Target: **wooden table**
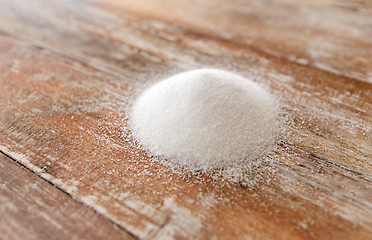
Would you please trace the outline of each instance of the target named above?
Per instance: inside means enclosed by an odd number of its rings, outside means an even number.
[[[0,239],[372,239],[372,1],[317,0],[313,1],[277,0],[259,1],[189,0],[106,0],[1,0],[0,7]],[[213,180],[213,174],[190,175],[186,170],[175,172],[147,156],[133,139],[127,126],[127,108],[139,90],[177,72],[203,67],[221,68],[241,74],[269,87],[280,99],[283,110],[283,132],[274,152],[267,157],[271,162],[253,187]]]

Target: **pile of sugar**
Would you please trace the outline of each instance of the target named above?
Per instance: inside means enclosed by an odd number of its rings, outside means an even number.
[[[134,136],[151,154],[169,162],[193,171],[200,170],[213,171],[217,169],[236,168],[256,160],[268,151],[276,141],[278,133],[278,119],[279,111],[278,104],[269,92],[254,82],[241,76],[229,72],[213,69],[199,69],[178,74],[161,81],[141,93],[132,105],[130,113],[130,127]]]

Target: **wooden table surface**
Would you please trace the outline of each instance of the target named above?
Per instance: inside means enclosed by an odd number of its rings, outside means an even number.
[[[372,3],[367,0],[269,0],[265,1],[221,0],[180,1],[176,0],[1,0],[0,5],[0,239],[364,239],[372,239]],[[186,170],[174,171],[146,155],[131,136],[127,124],[127,108],[139,90],[177,72],[203,67],[221,68],[241,74],[269,87],[280,100],[283,111],[283,130],[275,151],[265,158],[272,161],[254,176],[255,185],[249,186],[215,180],[213,174],[190,175]]]

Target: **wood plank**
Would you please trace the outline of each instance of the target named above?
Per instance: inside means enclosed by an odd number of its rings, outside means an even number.
[[[238,44],[204,35],[196,34],[187,29],[152,19],[145,18],[118,8],[113,9],[105,5],[100,7],[84,2],[69,1],[53,2],[38,0],[31,3],[9,1],[5,7],[0,9],[0,18],[3,23],[2,29],[34,41],[38,44],[55,50],[59,53],[78,60],[95,68],[132,83],[141,88],[147,83],[184,69],[208,66],[231,70],[251,78],[272,88],[280,98],[288,119],[285,127],[286,131],[281,137],[281,141],[326,159],[345,168],[371,176],[372,172],[372,142],[370,137],[372,133],[372,85],[311,67],[289,62],[285,59],[252,50]],[[68,21],[60,16],[70,16]]]
[[[355,174],[296,149],[280,145],[270,157],[273,163],[258,171],[255,188],[247,188],[240,185],[212,180],[213,175],[189,176],[186,172],[176,173],[145,155],[131,137],[126,122],[126,109],[137,88],[133,85],[75,62],[56,56],[47,50],[34,47],[6,36],[0,36],[1,61],[0,78],[1,83],[0,108],[0,149],[48,180],[139,238],[209,239],[214,237],[222,239],[240,239],[253,238],[276,239],[364,239],[370,237],[372,227],[371,180],[368,176]],[[127,71],[126,76],[135,75],[136,68],[127,67],[121,71]]]
[[[124,1],[114,0],[107,1],[97,0],[90,0],[105,8],[110,8],[110,12],[120,12],[124,9],[138,13],[147,18],[151,17],[163,21],[183,26],[193,32],[210,35],[243,45],[302,64],[309,65],[322,69],[365,81],[372,82],[372,61],[370,57],[372,53],[372,34],[370,30],[372,26],[372,5],[370,1],[347,1],[333,0],[325,1],[321,0],[315,1],[273,0],[265,1],[247,1],[235,0],[227,2],[223,0],[213,1],[205,0],[199,1],[155,0]]]
[[[92,210],[74,200],[69,196],[28,170],[23,168],[8,157],[0,152],[0,229],[1,239],[89,239],[136,239],[117,226],[97,214]]]
[[[78,179],[66,175],[62,182],[54,177],[53,183],[70,193],[76,190],[75,185],[80,183],[82,178],[99,177],[95,175],[95,165],[87,165],[79,160],[79,164],[75,165],[70,160],[71,155],[83,153],[85,150],[98,155],[103,146],[98,145],[104,143],[105,139],[97,139],[96,145],[92,145],[88,148],[84,149],[79,146],[85,137],[63,131],[71,127],[76,130],[85,132],[85,126],[75,125],[73,121],[80,119],[99,119],[101,114],[110,109],[120,108],[115,99],[121,99],[121,105],[126,97],[118,93],[128,94],[130,87],[126,83],[119,81],[112,82],[112,78],[103,75],[86,68],[78,71],[80,65],[76,66],[68,61],[50,56],[42,51],[29,51],[18,45],[13,45],[14,40],[2,37],[0,50],[3,54],[9,51],[10,55],[1,54],[1,94],[0,98],[1,112],[1,145],[0,149],[22,162],[45,179],[50,180],[50,175],[55,172],[65,174],[57,170],[60,168],[75,172],[79,171],[81,175]],[[149,219],[136,212],[132,208],[121,203],[110,202],[109,206],[114,213],[117,206],[121,208],[120,214],[115,214],[115,219],[119,223],[135,227],[138,232],[133,232],[140,238],[147,238],[146,234],[150,234],[157,230],[166,219],[160,213],[158,218]],[[85,191],[80,191],[80,200],[88,206],[94,206],[96,195],[91,195]],[[37,121],[47,118],[61,127],[60,131],[53,126],[41,125]],[[27,164],[29,157],[36,159],[35,166]],[[93,207],[96,211],[102,214],[106,212],[105,208]],[[92,112],[86,116],[80,116],[79,111],[87,111]],[[22,134],[27,132],[32,135],[23,140]],[[66,117],[73,125],[69,126],[64,123]],[[18,146],[22,146],[23,152],[14,151]],[[94,188],[92,181],[86,188]],[[83,161],[89,161],[94,157],[90,156]],[[46,109],[43,103],[47,99],[48,103]],[[92,146],[98,147],[95,151],[91,151]],[[33,121],[22,121],[26,117]],[[36,156],[48,155],[40,159]],[[98,79],[105,79],[104,83]],[[22,154],[28,158],[23,159]],[[104,187],[101,191],[107,191]],[[53,143],[49,147],[48,143]],[[99,166],[100,162],[95,162]],[[73,141],[68,140],[72,137]]]
[[[102,17],[112,19],[109,15],[101,12],[89,5],[79,1],[70,0],[58,2],[43,1],[38,1],[27,2],[15,0],[16,1],[3,1],[0,11],[1,15],[0,19],[1,25],[0,30],[9,32],[32,41],[36,41],[41,46],[54,49],[61,54],[71,57],[102,71],[114,74],[118,77],[131,82],[142,82],[146,79],[153,78],[170,71],[174,66],[148,51],[143,51],[136,46],[108,39],[103,36],[106,30],[102,29],[96,36],[95,29],[100,29],[102,23],[99,19]],[[135,71],[135,74],[130,75],[124,70],[128,67]],[[130,38],[130,34],[123,29],[123,34]],[[148,69],[151,68],[151,72],[144,72],[143,69]],[[82,29],[80,24],[89,27]],[[69,16],[66,20],[65,16]]]

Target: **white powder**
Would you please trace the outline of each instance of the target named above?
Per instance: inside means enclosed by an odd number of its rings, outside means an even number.
[[[270,93],[252,81],[236,74],[214,69],[199,69],[178,74],[162,81],[143,91],[133,104],[130,114],[130,127],[136,139],[154,155],[191,170],[213,170],[241,166],[260,157],[272,147],[276,140],[278,132],[278,118],[279,110],[275,100]]]

